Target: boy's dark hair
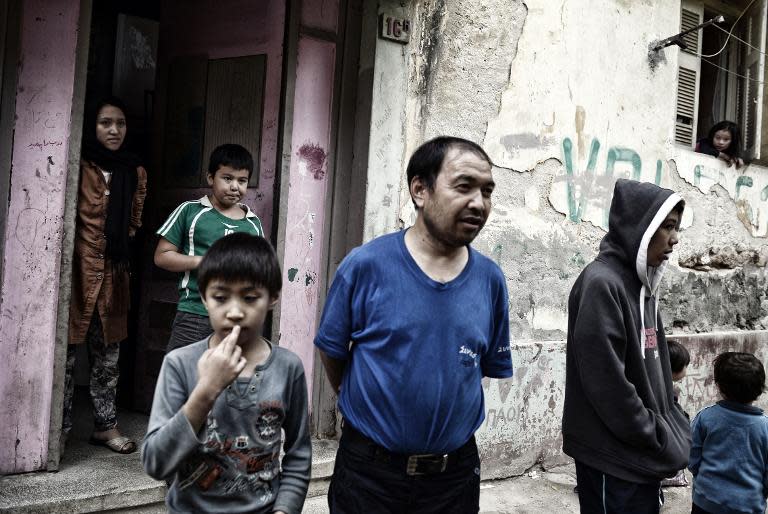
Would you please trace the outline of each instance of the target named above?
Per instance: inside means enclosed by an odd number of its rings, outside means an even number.
[[[715,133],[721,130],[727,130],[731,135],[731,143],[724,153],[734,158],[740,157],[740,150],[741,144],[740,139],[740,131],[738,125],[732,121],[724,120],[715,124],[710,130],[707,137],[710,144],[712,144],[714,139]]]
[[[203,258],[198,268],[198,284],[201,297],[205,298],[206,288],[213,279],[228,282],[243,281],[252,282],[267,289],[272,297],[278,296],[282,286],[282,278],[280,266],[275,252],[270,242],[259,236],[236,232],[219,239],[213,243]]]
[[[757,399],[765,390],[765,372],[763,364],[753,354],[741,352],[724,352],[716,357],[714,364],[714,380],[724,397],[729,400],[745,404],[750,403]]]
[[[679,201],[671,210],[677,212],[680,218],[680,222],[682,222],[682,218],[685,206],[685,202],[683,201]]]
[[[210,155],[208,170],[208,174],[213,177],[218,169],[222,166],[228,166],[236,170],[244,169],[248,170],[248,179],[250,180],[254,167],[254,163],[252,155],[247,149],[240,145],[236,144],[224,144],[215,148]]]
[[[690,364],[690,355],[686,347],[676,340],[667,340],[670,360],[670,365],[672,373],[678,373],[682,372],[684,368]]]
[[[447,136],[439,136],[421,145],[412,155],[409,161],[406,172],[409,187],[415,177],[420,177],[429,190],[433,190],[435,182],[447,153],[450,149],[455,148],[473,153],[493,166],[491,159],[483,149],[478,144],[462,138]]]

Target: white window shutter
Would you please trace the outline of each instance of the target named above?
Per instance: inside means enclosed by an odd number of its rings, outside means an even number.
[[[678,71],[677,103],[676,112],[675,135],[675,142],[682,145],[693,146],[694,131],[696,126],[697,92],[697,83],[698,71],[679,66]]]
[[[764,53],[766,49],[766,10],[768,6],[768,0],[759,0],[745,13],[741,22],[744,26],[747,42],[758,49],[744,45],[743,58],[738,72],[746,77],[741,88],[743,101],[740,106],[741,125],[744,158],[749,159],[760,159],[762,142],[766,139],[762,137],[763,100],[763,82],[765,78],[765,64]]]
[[[688,30],[700,24],[702,14],[699,12],[682,6],[681,11],[681,19],[680,30],[683,31]],[[701,32],[700,30],[695,30],[685,35],[683,39],[687,46],[687,48],[683,51],[691,54],[696,55],[699,48],[699,40]]]
[[[697,128],[699,87],[701,63],[699,57],[701,49],[700,31],[693,31],[684,37],[687,49],[678,53],[678,69],[674,140],[678,144],[693,148],[695,144],[696,126]],[[703,7],[701,3],[682,1],[681,6],[681,14],[680,31],[685,30],[702,23],[703,15]]]

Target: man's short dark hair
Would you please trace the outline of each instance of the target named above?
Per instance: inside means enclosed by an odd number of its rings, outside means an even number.
[[[723,396],[728,400],[746,404],[753,402],[765,391],[765,372],[763,364],[752,353],[738,352],[724,352],[717,356],[714,362],[714,380]]]
[[[224,144],[215,148],[210,155],[208,170],[208,174],[213,177],[218,169],[222,166],[228,166],[235,170],[240,170],[244,169],[248,170],[248,178],[250,180],[254,167],[254,163],[252,155],[247,149],[240,145],[236,144]]]
[[[446,155],[450,149],[455,148],[472,153],[492,165],[492,161],[485,151],[477,143],[461,138],[449,136],[439,136],[422,144],[412,155],[407,166],[407,177],[409,189],[414,177],[420,177],[429,190],[433,190],[436,179],[439,173]]]
[[[275,252],[270,242],[263,238],[245,233],[236,232],[217,240],[209,249],[203,258],[198,268],[198,285],[201,296],[205,298],[206,288],[211,281],[218,280],[225,282],[232,282],[243,281],[250,282],[267,289],[271,297],[276,297],[280,292],[282,285],[282,278],[280,266]]]
[[[669,352],[671,372],[678,373],[682,372],[684,368],[690,364],[690,355],[686,347],[676,340],[668,340],[667,343]]]

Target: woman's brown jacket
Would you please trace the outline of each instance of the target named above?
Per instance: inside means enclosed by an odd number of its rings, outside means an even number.
[[[113,271],[109,258],[105,258],[106,238],[104,233],[109,197],[109,188],[101,170],[93,163],[82,160],[79,187],[72,275],[72,284],[70,310],[69,344],[83,343],[95,308],[98,308],[104,331],[105,343],[118,343],[127,337],[127,319],[130,302],[129,273]],[[137,186],[134,194],[130,221],[129,236],[133,236],[141,224],[142,211],[146,195],[147,175],[144,168],[137,167]]]

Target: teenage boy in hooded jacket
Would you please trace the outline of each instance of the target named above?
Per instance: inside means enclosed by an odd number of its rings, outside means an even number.
[[[576,460],[577,482],[581,512],[622,513],[659,513],[663,498],[659,482],[686,466],[690,447],[690,427],[683,413],[674,401],[668,349],[657,302],[657,290],[670,253],[677,242],[684,201],[674,192],[652,184],[620,179],[616,182],[609,217],[609,230],[601,242],[598,256],[580,274],[570,293],[566,369],[566,387],[563,420],[563,451]]]

